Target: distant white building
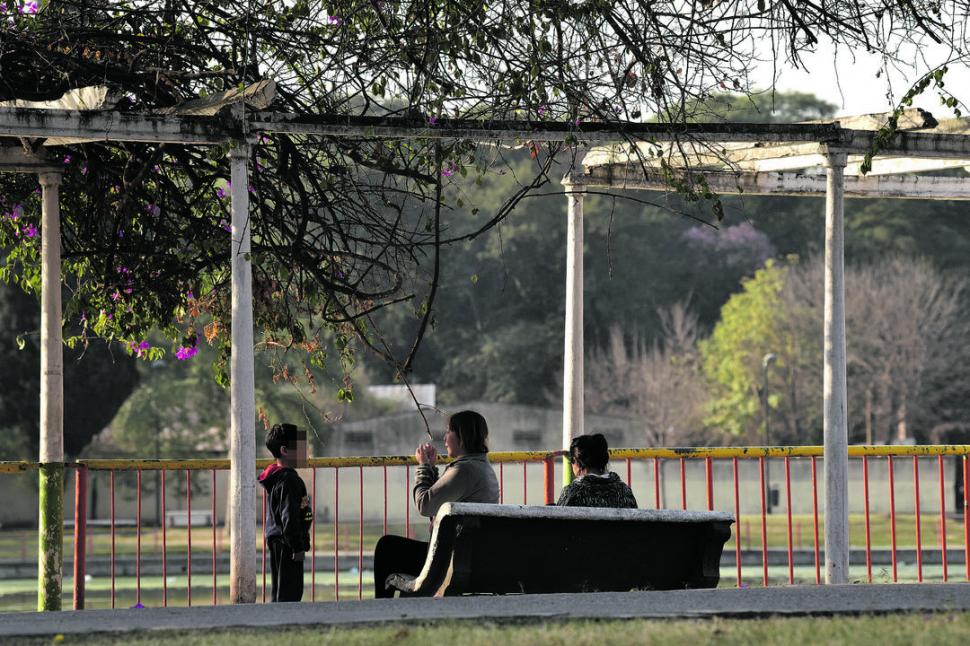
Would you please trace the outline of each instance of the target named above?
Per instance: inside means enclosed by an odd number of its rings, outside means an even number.
[[[483,402],[477,401],[448,406],[447,410],[423,409],[424,417],[414,409],[373,418],[336,424],[328,446],[324,446],[320,455],[342,456],[393,455],[412,455],[417,444],[428,441],[427,428],[431,431],[435,443],[443,451],[443,436],[448,415],[461,410],[471,409],[481,413],[489,425],[489,449],[496,451],[558,450],[562,446],[562,410],[558,408]],[[586,433],[603,433],[611,447],[632,447],[645,445],[643,437],[633,419],[587,413],[585,420]]]
[[[432,408],[436,407],[436,384],[414,384],[410,386],[410,391],[406,385],[392,384],[390,385],[372,385],[364,386],[365,393],[371,397],[398,404],[400,410],[417,410],[415,398],[422,409]]]

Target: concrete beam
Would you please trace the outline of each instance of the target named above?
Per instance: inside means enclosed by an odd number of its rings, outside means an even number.
[[[905,175],[844,177],[844,196],[854,198],[879,198],[953,200],[970,200],[970,178]],[[827,192],[825,175],[800,173],[734,173],[721,171],[699,172],[692,174],[704,178],[713,192],[723,195],[765,195],[824,196]],[[583,175],[571,175],[572,182],[591,188],[605,188],[625,190],[642,190],[670,192],[672,187],[655,171],[644,173],[641,168],[627,166],[622,168],[601,167]]]

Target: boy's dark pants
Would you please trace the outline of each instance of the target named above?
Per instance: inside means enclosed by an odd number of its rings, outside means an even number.
[[[282,539],[271,539],[268,545],[270,553],[272,581],[272,602],[298,602],[302,600],[304,582],[303,561],[293,560],[293,553]]]

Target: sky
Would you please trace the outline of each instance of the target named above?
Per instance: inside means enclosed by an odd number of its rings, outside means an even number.
[[[918,52],[921,59],[919,70],[903,69],[890,71],[888,85],[886,75],[876,77],[881,65],[879,57],[871,54],[850,52],[844,49],[838,51],[829,43],[823,42],[814,53],[803,55],[805,70],[782,66],[776,75],[776,89],[784,91],[808,91],[837,105],[836,116],[886,112],[894,108],[887,95],[891,83],[893,101],[898,101],[908,89],[928,68],[927,64],[936,65],[947,60],[948,51],[938,47],[924,47]],[[966,115],[970,114],[970,72],[965,65],[951,67],[944,80],[946,88],[969,106],[962,111]],[[937,119],[954,117],[952,110],[941,105],[938,93],[930,88],[914,101],[914,106],[929,110]],[[762,65],[753,76],[759,87],[769,87],[772,76],[771,65]],[[916,58],[911,51],[907,60]]]

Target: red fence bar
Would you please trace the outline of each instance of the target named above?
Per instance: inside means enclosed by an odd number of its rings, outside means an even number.
[[[963,502],[964,508],[964,537],[965,559],[965,579],[970,582],[970,456],[963,456],[963,488],[964,498]]]
[[[261,519],[263,533],[261,566],[262,582],[262,586],[261,599],[264,604],[266,601],[266,569],[267,547],[267,541],[265,536],[267,497],[267,493],[264,488],[262,496],[262,521]]]
[[[554,469],[555,459],[552,455],[544,459],[545,504],[550,505],[556,502],[555,498]],[[628,471],[628,484],[629,482],[629,469]],[[630,460],[627,460],[629,466]]]
[[[655,509],[662,509],[661,485],[660,470],[660,459],[655,457],[653,460],[654,464],[654,476],[655,498]]]
[[[893,582],[898,582],[897,563],[896,522],[895,513],[894,472],[894,465],[893,458],[890,454],[888,457],[888,476],[890,507],[890,524],[891,546],[891,557],[893,576]]]
[[[813,501],[813,517],[814,549],[815,579],[817,585],[821,584],[820,567],[819,527],[818,514],[817,479],[817,464],[816,457],[812,456],[811,461],[812,499]]]
[[[918,582],[922,582],[923,578],[921,540],[921,518],[920,499],[919,476],[919,465],[917,456],[913,456],[913,468],[914,486],[915,508],[916,551]]]
[[[73,600],[73,609],[78,610],[84,609],[85,599],[86,551],[87,530],[86,526],[87,488],[88,471],[86,465],[78,464],[75,473],[75,502],[74,525],[74,553],[73,576],[74,581]]]
[[[217,606],[217,535],[216,512],[216,497],[217,493],[216,470],[212,468],[211,473],[211,490],[212,552],[212,604]]]
[[[166,504],[166,471],[163,467],[161,470],[160,496],[161,494],[162,554],[162,584],[163,592],[162,597],[163,607],[167,607],[167,527]]]
[[[187,606],[191,606],[192,598],[191,582],[192,564],[192,542],[191,529],[192,525],[191,502],[191,471],[186,468],[186,495],[187,525],[186,529],[187,537]]]
[[[687,510],[686,491],[686,483],[685,460],[684,458],[680,458],[680,471],[681,491],[681,495],[682,509]]]
[[[871,544],[870,507],[869,488],[868,465],[868,460],[867,456],[863,456],[863,481],[865,524],[865,546],[866,554],[867,582],[872,584],[872,567]]]
[[[115,533],[115,472],[111,471],[109,477],[110,503],[110,512],[111,560],[110,570],[111,572],[111,608],[115,608],[116,600],[116,591],[115,587],[116,579],[116,556]]]
[[[334,467],[334,537],[333,541],[334,545],[334,583],[335,599],[339,601],[339,467]]]
[[[944,471],[944,459],[942,455],[938,457],[939,498],[940,504],[939,510],[940,526],[940,542],[942,565],[943,581],[948,582],[947,545],[946,524],[945,484]]]
[[[142,470],[138,469],[136,475],[136,605],[141,605],[141,497]]]
[[[705,479],[706,483],[707,505],[708,511],[713,511],[714,507],[713,473],[712,458],[708,457],[705,460]]]
[[[359,538],[358,571],[358,598],[362,600],[363,580],[363,510],[364,494],[363,466],[359,466]]]
[[[789,579],[789,584],[794,584],[793,557],[792,513],[791,494],[790,458],[786,456],[784,460],[786,488],[786,495],[787,535],[787,548]]]
[[[629,457],[626,460],[627,481],[627,485],[632,488],[632,461]]]
[[[314,521],[311,526],[311,556],[310,560],[311,568],[311,601],[315,601],[315,555],[316,551],[315,547],[316,529],[317,524],[315,514],[314,515]],[[313,468],[311,474],[311,509],[315,509],[317,498],[317,469]],[[386,522],[386,466],[385,468],[385,524]]]
[[[527,505],[527,486],[528,482],[527,477],[527,462],[523,462],[522,467],[523,465],[523,505]]]
[[[742,583],[741,547],[740,542],[740,523],[739,488],[738,465],[738,458],[734,456],[733,461],[734,508],[735,512],[735,552],[737,576],[737,587],[741,589]]]
[[[760,487],[759,485],[761,504],[761,536],[762,552],[763,586],[768,587],[768,571],[767,548],[767,530],[766,526],[767,508],[765,486],[765,457],[759,457],[759,469]]]

